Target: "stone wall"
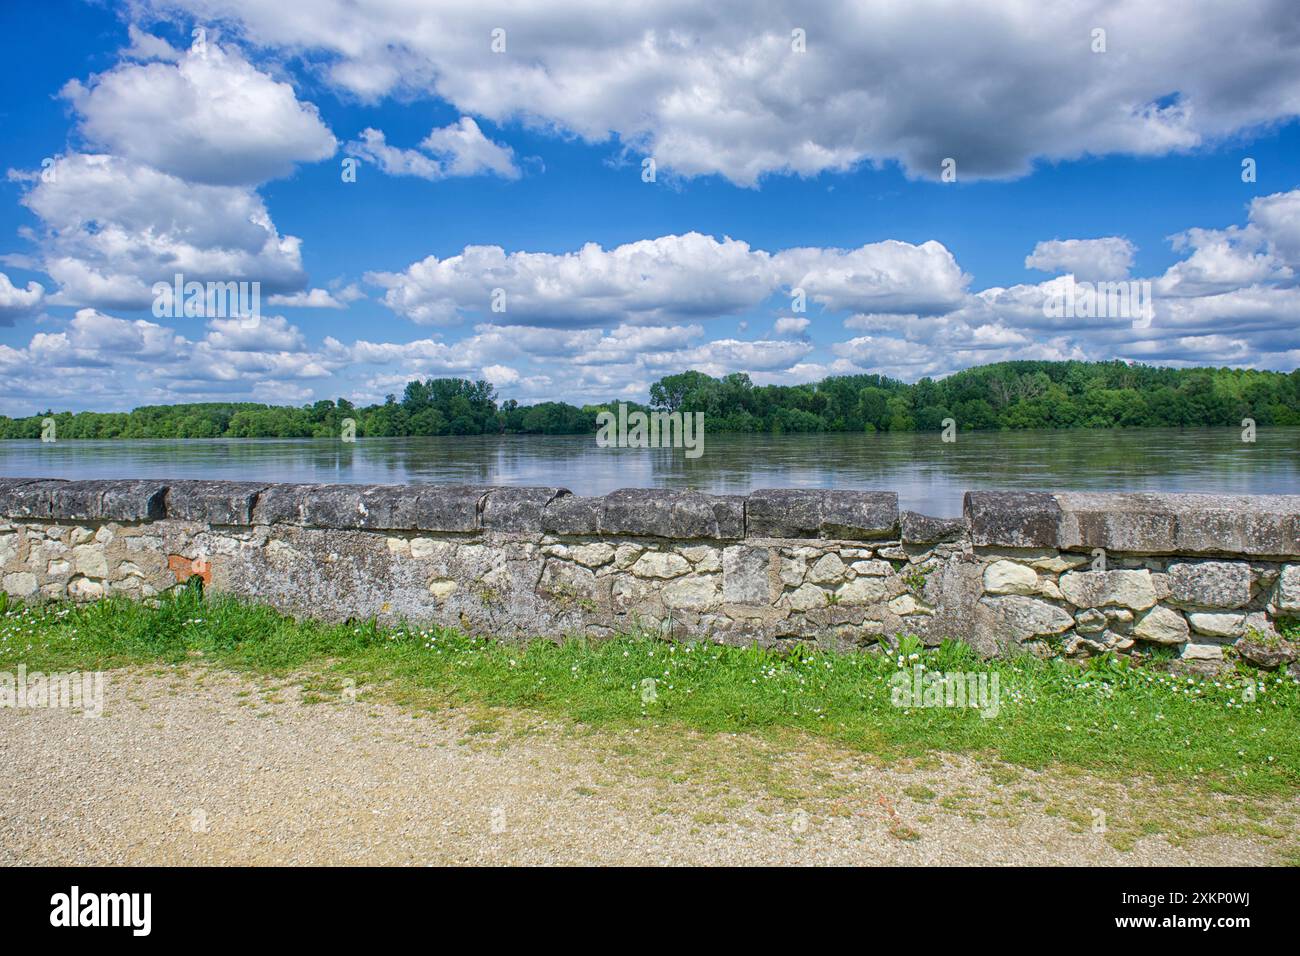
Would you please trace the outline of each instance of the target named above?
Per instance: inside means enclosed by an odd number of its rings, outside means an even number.
[[[1266,667],[1290,664],[1294,651],[1275,629],[1278,618],[1300,614],[1300,496],[1257,497],[1154,494],[969,493],[962,519],[938,519],[899,510],[894,493],[803,489],[763,490],[742,497],[629,489],[590,499],[556,488],[442,486],[292,485],[196,481],[76,481],[0,478],[0,587],[15,597],[91,599],[116,593],[147,599],[198,574],[207,588],[265,602],[292,613],[337,620],[370,618],[430,621],[500,638],[648,631],[670,637],[703,636],[731,643],[813,641],[840,649],[885,647],[903,633],[933,644],[946,637],[964,640],[986,656],[1016,653],[1084,657],[1107,650],[1141,655],[1161,646],[1208,669],[1237,653]]]

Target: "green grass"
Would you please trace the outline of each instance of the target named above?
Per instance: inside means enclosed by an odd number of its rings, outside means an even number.
[[[300,680],[306,701],[340,700],[346,685],[410,705],[434,708],[474,704],[536,710],[603,728],[676,727],[708,732],[804,733],[892,760],[940,751],[972,753],[1031,768],[1061,767],[1192,782],[1220,792],[1257,795],[1294,794],[1300,787],[1300,687],[1288,676],[1245,671],[1216,679],[1179,677],[1105,657],[1087,667],[1027,658],[983,664],[962,644],[927,650],[904,638],[898,655],[830,653],[804,647],[785,653],[707,643],[671,644],[645,637],[508,644],[468,637],[445,629],[297,621],[267,608],[182,589],[149,606],[117,598],[90,604],[0,604],[0,671],[102,669],[152,663],[203,662]],[[947,672],[987,670],[1000,678],[1001,705],[997,717],[985,720],[974,709],[894,707],[889,684],[901,661]],[[1262,680],[1254,701],[1243,699],[1246,680]],[[645,679],[654,678],[653,693],[646,693]],[[106,707],[113,709],[111,679]]]

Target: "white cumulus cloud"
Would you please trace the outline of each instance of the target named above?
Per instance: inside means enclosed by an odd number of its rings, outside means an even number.
[[[1073,274],[1079,281],[1116,280],[1126,278],[1132,266],[1136,249],[1130,241],[1121,237],[1107,237],[1096,239],[1075,239],[1043,241],[1036,244],[1034,250],[1025,260],[1025,267],[1042,271]]]
[[[94,147],[193,182],[220,185],[252,185],[290,173],[296,163],[320,161],[334,155],[337,143],[313,105],[299,101],[291,85],[256,69],[235,50],[208,41],[201,52],[190,48],[174,62],[123,62],[83,83],[73,79],[62,90],[78,116],[80,131]],[[133,35],[133,50],[159,54],[161,41],[138,32]]]
[[[935,314],[960,305],[968,280],[944,245],[931,241],[918,245],[890,240],[853,249],[798,248],[771,254],[730,238],[719,239],[693,232],[624,244],[607,250],[592,242],[568,254],[509,252],[495,246],[469,246],[458,255],[440,259],[431,255],[400,273],[371,273],[368,280],[385,288],[384,305],[420,324],[450,325],[469,315],[498,313],[513,323],[563,327],[667,324],[731,314],[755,306],[774,293],[802,289],[805,298],[831,309],[878,309]]]
[[[0,272],[0,325],[10,325],[17,318],[35,310],[44,299],[45,291],[41,284],[30,280],[25,289],[15,286],[7,274]]]
[[[260,196],[249,188],[195,184],[119,156],[74,154],[59,158],[48,181],[37,176],[21,201],[43,221],[38,241],[45,270],[59,285],[54,304],[92,305],[101,308],[140,308],[152,305],[154,282],[172,283],[175,273],[189,281],[261,281],[264,293],[287,292],[301,288],[306,282],[298,238],[279,234]]]
[[[1116,154],[1159,156],[1295,117],[1300,110],[1300,31],[1294,30],[1294,0],[1246,0],[1232,5],[1174,0],[1083,0],[1058,5],[1016,0],[961,5],[944,0],[890,2],[770,0],[627,5],[606,0],[553,0],[540,6],[503,0],[319,0],[305,17],[297,5],[257,0],[142,0],[163,16],[188,9],[199,21],[229,20],[252,42],[305,58],[338,87],[365,99],[433,93],[462,112],[502,123],[514,121],[657,158],[659,165],[685,176],[717,174],[745,186],[771,174],[814,175],[866,163],[898,162],[911,177],[937,178],[944,158],[956,159],[959,180],[1024,175],[1037,162]],[[491,35],[504,29],[505,51],[492,52]],[[1105,52],[1094,52],[1096,29],[1105,30]]]
[[[472,118],[462,117],[458,123],[432,130],[416,149],[404,149],[388,145],[384,132],[373,128],[363,129],[359,140],[348,143],[348,152],[375,164],[386,174],[398,176],[413,176],[428,180],[473,176],[492,173],[507,179],[517,179],[521,174],[514,160],[513,149],[489,140]]]

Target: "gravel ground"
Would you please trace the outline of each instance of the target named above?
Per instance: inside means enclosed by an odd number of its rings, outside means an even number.
[[[1298,801],[1278,801],[1241,816],[1240,801],[1146,784],[1040,773],[949,757],[883,765],[869,757],[813,742],[664,731],[594,731],[526,712],[466,708],[429,714],[366,698],[303,704],[296,684],[191,667],[110,672],[100,720],[58,710],[0,710],[0,864],[993,864],[1256,865],[1296,859]],[[1147,821],[1164,817],[1175,823],[1162,834],[1143,835]],[[1105,810],[1106,832],[1095,832],[1096,808]]]

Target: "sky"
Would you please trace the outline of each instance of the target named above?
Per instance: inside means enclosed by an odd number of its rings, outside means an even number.
[[[238,0],[51,1],[0,7],[0,132],[0,415],[229,399],[294,405],[331,397],[378,402],[414,377],[487,378],[503,400],[642,401],[657,378],[689,369],[786,385],[869,371],[911,381],[1006,359],[1083,359],[1294,370],[1300,363],[1300,14],[1293,0],[1004,2],[772,0],[614,4],[584,0],[322,0],[309,4]],[[256,315],[184,314],[160,290],[182,281],[257,284]],[[1152,309],[1145,317],[1053,307],[1067,285],[1146,282]]]

